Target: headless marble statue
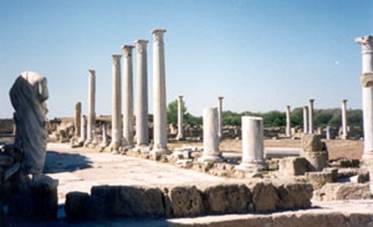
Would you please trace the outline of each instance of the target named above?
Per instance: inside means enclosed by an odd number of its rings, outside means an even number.
[[[49,96],[47,85],[47,79],[38,73],[32,72],[23,72],[16,80],[10,91],[10,97],[12,105],[15,110],[14,117],[16,128],[15,147],[23,153],[23,159],[21,165],[22,170],[27,174],[31,174],[34,176],[41,175],[43,170],[46,154],[47,130],[47,120],[46,115],[48,111],[47,109],[46,102]]]

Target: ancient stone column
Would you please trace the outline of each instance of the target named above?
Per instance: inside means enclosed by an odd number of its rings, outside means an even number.
[[[326,139],[329,140],[331,139],[330,130],[330,126],[327,126],[325,129],[326,135]]]
[[[133,114],[133,70],[132,49],[135,47],[131,45],[123,45],[124,57],[124,72],[123,83],[124,87],[123,104],[123,145],[128,148],[133,147],[133,137],[134,133],[133,122],[134,117]]]
[[[165,64],[163,34],[167,31],[163,29],[156,29],[152,31],[153,37],[153,108],[154,106],[153,112],[154,116],[153,120],[154,126],[154,144],[152,152],[153,155],[158,156],[168,153],[167,144],[167,128],[166,89]]]
[[[222,160],[221,153],[219,150],[219,142],[218,129],[219,131],[218,124],[219,126],[218,117],[218,112],[217,108],[205,108],[203,111],[203,152],[202,157],[198,160],[201,162],[217,162]]]
[[[92,145],[95,140],[95,136],[96,116],[95,109],[96,83],[96,79],[95,70],[90,69],[89,71],[88,78],[88,100],[87,121],[87,138],[85,142],[85,145],[90,145],[91,143]]]
[[[364,137],[364,149],[362,159],[368,161],[373,160],[373,36],[365,36],[354,39],[355,41],[361,45],[362,51],[362,74],[360,78],[362,85],[362,99],[363,115]]]
[[[218,134],[219,138],[222,138],[223,134],[223,101],[224,97],[218,97]]]
[[[308,127],[309,123],[308,125],[308,119],[309,115],[308,112],[308,108],[309,107],[305,106],[303,108],[303,132],[304,134],[308,134],[309,130]]]
[[[85,115],[82,115],[81,120],[80,136],[79,143],[84,143],[87,137],[87,119]]]
[[[147,146],[149,142],[149,137],[148,132],[149,134],[148,121],[148,100],[147,65],[147,46],[148,40],[135,40],[136,54],[136,77],[137,75],[136,84],[136,97],[135,102],[136,138],[136,146],[139,147],[143,146]]]
[[[102,148],[104,148],[108,146],[108,140],[106,124],[103,124],[102,127],[102,140],[100,146]]]
[[[81,128],[81,106],[82,108],[81,102],[77,102],[79,103],[76,103],[75,108],[75,137],[78,138],[79,138],[81,134],[80,130]]]
[[[313,118],[314,120],[313,116],[314,112],[314,99],[310,99],[309,102],[308,112],[309,114],[308,121],[309,125],[308,130],[309,128],[309,134],[313,134],[314,132],[314,123]]]
[[[289,105],[287,105],[286,108],[286,129],[285,131],[286,137],[290,137],[292,136],[291,133],[291,117],[290,119],[291,110]]]
[[[244,172],[251,171],[256,171],[261,170],[265,168],[264,153],[264,147],[263,124],[263,119],[260,117],[244,116],[241,118],[242,130],[242,160],[240,165],[236,167],[237,170],[246,171]]]
[[[121,55],[112,55],[112,128],[111,149],[113,153],[119,153],[119,149],[122,143],[122,126],[121,122],[122,117],[121,100],[121,66],[120,62],[121,58]]]
[[[183,109],[184,105],[183,100],[183,96],[178,96],[177,103],[177,123],[178,127],[177,132],[178,133],[176,138],[177,140],[181,140],[184,139],[183,122]]]
[[[347,133],[348,135],[347,128],[347,108],[346,103],[347,105],[347,100],[342,100],[341,111],[342,128],[342,139],[347,139]]]

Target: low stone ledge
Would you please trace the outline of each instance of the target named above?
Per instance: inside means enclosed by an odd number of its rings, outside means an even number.
[[[364,184],[354,183],[326,183],[321,189],[314,191],[314,199],[320,201],[346,200],[361,199],[370,199],[371,195],[368,182]]]
[[[241,213],[245,213],[253,211],[253,205],[251,199],[252,196],[250,191],[245,185],[241,184],[230,184],[228,185],[223,185],[209,186],[203,190],[203,194],[205,207],[208,214],[220,214]]]
[[[307,181],[308,181],[312,184],[314,189],[319,189],[323,187],[326,183],[332,183],[333,181],[333,176],[332,172],[328,171],[322,171],[320,172],[308,172],[305,174]]]
[[[71,221],[89,219],[93,220],[120,217],[192,217],[201,216],[207,214],[224,214],[267,213],[279,210],[291,210],[305,208],[309,207],[312,194],[312,188],[311,184],[292,181],[290,182],[280,182],[273,183],[261,180],[252,181],[248,184],[237,183],[191,186],[185,186],[181,185],[173,186],[151,187],[152,188],[137,186],[95,186],[91,188],[91,194],[76,192],[67,193],[65,208],[67,219]]]

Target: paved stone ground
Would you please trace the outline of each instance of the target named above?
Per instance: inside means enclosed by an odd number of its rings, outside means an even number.
[[[48,175],[59,180],[58,193],[59,191],[59,204],[64,203],[66,192],[75,191],[90,192],[90,188],[95,185],[150,185],[191,184],[204,184],[224,182],[237,182],[237,179],[230,179],[213,176],[195,171],[178,168],[169,164],[163,164],[154,161],[120,155],[114,155],[110,153],[100,153],[87,149],[72,149],[66,144],[49,144],[45,170]]]
[[[64,202],[65,194],[71,191],[82,191],[89,192],[92,186],[105,184],[112,185],[149,185],[182,184],[204,184],[224,182],[236,182],[240,179],[230,179],[213,176],[191,170],[180,169],[169,164],[158,163],[153,161],[106,153],[100,153],[87,149],[71,149],[67,144],[48,144],[48,150],[49,150],[46,163],[46,172],[51,176],[59,180],[59,203],[61,204],[60,217],[63,217],[63,210],[62,206]],[[263,215],[253,214],[231,215],[208,216],[192,218],[170,219],[120,219],[96,222],[74,223],[67,223],[63,220],[44,223],[13,223],[13,226],[47,226],[126,226],[134,227],[139,226],[151,227],[166,226],[262,226],[262,224],[258,225],[248,223],[254,223],[258,220],[270,220],[263,226],[277,226],[273,222],[282,218],[287,225],[280,226],[289,226],[293,221],[295,217],[311,217],[312,222],[318,219],[323,226],[335,226],[334,222],[340,220],[353,214],[358,214],[367,215],[369,226],[373,226],[373,200],[365,200],[363,201],[341,201],[317,203],[313,204],[314,208],[305,210],[296,211],[278,212],[271,214]],[[320,226],[320,224],[314,225],[310,222],[307,226]],[[296,224],[292,226],[304,226],[304,223],[300,225]],[[303,219],[303,222],[309,222],[308,219]]]

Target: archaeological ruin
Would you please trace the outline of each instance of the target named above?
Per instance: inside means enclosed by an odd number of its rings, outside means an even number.
[[[167,99],[167,30],[156,28],[149,35],[151,42],[145,39],[138,39],[132,44],[127,43],[117,50],[123,54],[112,54],[111,59],[111,115],[98,114],[96,107],[101,104],[96,97],[97,85],[102,80],[108,80],[92,69],[88,69],[88,85],[80,85],[87,93],[87,100],[80,100],[72,107],[75,113],[72,117],[47,119],[47,102],[54,97],[49,95],[47,78],[41,74],[29,71],[18,74],[9,92],[10,101],[14,110],[14,118],[0,120],[0,226],[26,225],[34,222],[42,225],[61,226],[70,224],[85,225],[97,223],[106,226],[114,223],[125,226],[128,222],[135,226],[265,226],[373,226],[373,182],[370,178],[373,170],[373,36],[363,36],[354,40],[362,49],[362,69],[361,73],[363,128],[354,128],[350,122],[347,99],[337,100],[341,120],[337,126],[317,124],[319,112],[317,99],[306,97],[302,107],[289,103],[281,114],[283,121],[279,127],[267,127],[264,115],[250,113],[239,115],[239,124],[229,124],[227,107],[230,100],[225,96],[216,97],[217,105],[205,107],[193,125],[186,110],[189,97],[180,91],[175,99],[175,111],[171,113]],[[152,45],[152,64],[148,64],[147,43]],[[149,98],[152,98],[152,111],[149,111]],[[148,82],[148,67],[152,71]],[[173,123],[170,119],[172,113],[176,119]],[[153,85],[150,91],[149,82]]]

